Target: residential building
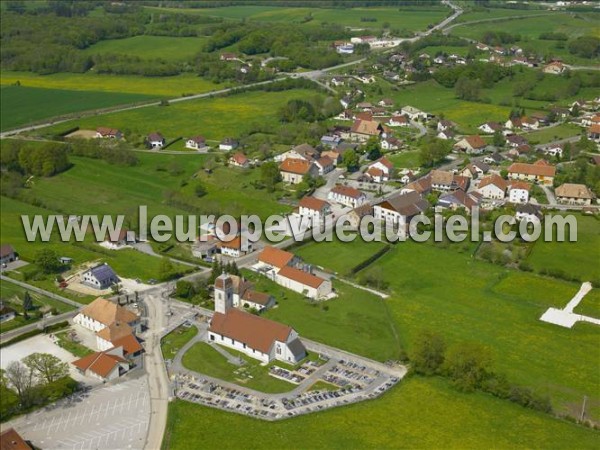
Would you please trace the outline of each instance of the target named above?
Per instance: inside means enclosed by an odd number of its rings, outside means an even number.
[[[74,361],[72,363],[82,375],[99,379],[103,381],[111,381],[118,378],[130,370],[130,363],[125,357],[122,347],[114,347],[104,351],[96,352]]]
[[[197,135],[199,136],[192,137],[187,139],[186,142],[185,147],[189,149],[198,150],[200,150],[208,148],[205,138],[203,136]]]
[[[219,149],[223,151],[230,151],[234,150],[239,147],[239,142],[235,139],[230,137],[226,137],[220,142]]]
[[[382,183],[390,180],[393,174],[394,167],[392,163],[385,157],[381,157],[381,158],[370,164],[367,168],[365,175],[369,178],[374,182],[378,183]]]
[[[454,210],[463,209],[470,213],[474,207],[480,204],[482,195],[477,192],[470,192],[468,193],[460,189],[454,191],[443,193],[439,198],[436,206],[441,208]]]
[[[362,142],[367,140],[371,137],[377,137],[381,135],[383,131],[383,128],[379,121],[371,120],[365,120],[357,119],[352,126],[350,135],[352,139],[357,140]]]
[[[419,215],[425,212],[429,206],[428,202],[422,198],[418,192],[414,191],[410,191],[402,194],[391,197],[373,206],[374,217],[385,222],[387,226],[391,226],[396,227],[400,230],[406,230],[410,221],[414,216]]]
[[[158,132],[153,132],[148,135],[146,141],[148,146],[153,149],[159,149],[163,147],[165,145],[166,141],[164,137]]]
[[[544,73],[551,74],[562,74],[566,69],[566,68],[562,63],[555,61],[554,61],[544,66],[543,71]]]
[[[478,135],[474,135],[470,136],[467,136],[459,141],[454,145],[454,149],[463,151],[469,154],[480,154],[486,149],[487,145],[485,141]]]
[[[515,218],[519,221],[536,222],[540,222],[542,218],[541,207],[530,203],[525,204],[520,204],[516,207]]]
[[[117,129],[113,128],[105,127],[98,127],[96,130],[96,138],[113,139],[120,139],[123,137],[121,131]]]
[[[588,135],[589,139],[597,143],[600,143],[600,124],[592,124],[587,130]]]
[[[104,242],[104,246],[110,249],[119,249],[136,242],[135,237],[135,233],[126,229],[122,228],[118,230],[118,234],[113,238],[108,232],[105,236]]]
[[[237,235],[234,237],[230,237],[227,239],[220,240],[216,245],[218,249],[222,255],[227,256],[234,258],[238,258],[249,253],[253,252],[253,247],[252,243],[247,240],[249,239],[244,239],[242,235]]]
[[[323,146],[334,148],[341,142],[341,137],[337,135],[323,135],[320,141]]]
[[[382,139],[380,143],[380,146],[382,150],[390,151],[399,149],[402,142],[400,139],[393,137],[387,137],[389,138]]]
[[[587,186],[580,184],[565,183],[555,188],[555,195],[558,203],[576,205],[590,205],[596,197],[592,191]]]
[[[401,114],[406,116],[411,120],[427,120],[428,116],[428,114],[427,113],[420,110],[411,106],[406,106],[401,109]]]
[[[509,202],[514,203],[529,203],[529,197],[532,186],[530,183],[523,181],[512,181],[510,185],[508,192],[509,196]]]
[[[105,263],[91,268],[85,271],[81,276],[81,283],[95,289],[102,290],[110,288],[114,284],[118,284],[120,280],[110,266]]]
[[[484,133],[491,134],[503,130],[503,125],[497,122],[486,122],[478,127],[478,129]]]
[[[292,253],[272,246],[265,246],[264,248],[258,257],[258,267],[262,270],[273,270],[277,271],[286,266],[296,267],[300,263],[300,259]]]
[[[306,176],[318,176],[318,168],[311,162],[305,160],[292,158],[287,158],[281,163],[279,167],[282,178],[284,182],[292,184],[297,184],[302,182]]]
[[[322,156],[321,158],[317,159],[314,163],[318,170],[318,174],[322,176],[327,174],[335,169],[335,165],[333,160],[330,158],[326,156]]]
[[[15,318],[16,316],[16,311],[12,308],[11,307],[6,305],[1,301],[0,302],[0,323],[3,323],[11,320]]]
[[[250,160],[241,152],[237,152],[231,156],[228,161],[229,165],[242,168],[246,168],[250,167]]]
[[[478,186],[477,191],[481,194],[483,198],[487,199],[498,200],[503,200],[505,196],[507,185],[506,181],[498,175],[493,174],[485,177],[481,180]]]
[[[480,161],[474,161],[471,163],[467,164],[463,170],[459,172],[459,175],[467,177],[471,179],[476,179],[481,177],[485,175],[491,168],[484,162]]]
[[[542,160],[538,160],[535,164],[521,163],[513,163],[508,169],[508,178],[515,180],[523,180],[535,182],[546,185],[552,185],[556,171],[555,167]]]
[[[328,199],[341,204],[352,208],[356,208],[362,205],[367,201],[367,197],[364,193],[359,190],[349,186],[338,185],[331,189],[328,195]]]
[[[0,247],[0,264],[4,265],[15,261],[19,258],[18,257],[12,245],[8,244],[2,244]]]
[[[318,199],[314,197],[307,196],[302,198],[299,203],[299,215],[302,217],[306,217],[314,223],[320,223],[325,220],[327,215],[331,214],[331,205],[327,202],[323,200]]]
[[[276,274],[275,281],[282,286],[292,290],[312,299],[320,299],[325,298],[332,293],[332,285],[330,280],[319,277],[308,272],[291,266],[283,266]]]
[[[393,115],[395,116],[391,116],[387,123],[388,126],[393,127],[397,127],[401,126],[403,127],[410,126],[410,123],[407,117],[402,115]]]
[[[493,154],[485,156],[482,161],[487,164],[491,164],[496,165],[501,163],[505,159],[504,158],[500,153],[496,152],[493,153]]]

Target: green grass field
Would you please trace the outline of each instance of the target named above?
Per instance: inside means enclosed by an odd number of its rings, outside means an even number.
[[[582,277],[582,281],[595,281],[600,280],[600,266],[598,259],[597,250],[600,246],[600,229],[597,218],[577,215],[577,242],[545,242],[539,239],[534,245],[526,261],[537,271],[545,270],[552,271],[560,271],[572,276]]]
[[[5,130],[25,125],[34,122],[62,115],[114,106],[124,104],[141,102],[154,98],[150,95],[119,93],[112,93],[97,91],[85,91],[50,89],[21,86],[9,86],[3,85],[0,90],[1,100],[0,114],[1,130]]]
[[[185,94],[206,92],[224,88],[230,84],[216,84],[194,75],[188,74],[166,77],[144,77],[129,75],[113,75],[97,74],[90,72],[84,74],[66,73],[59,73],[47,75],[41,75],[29,72],[1,71],[0,76],[0,84],[5,85],[12,85],[19,81],[22,87],[29,87],[81,91],[108,92],[123,94],[142,94],[154,97],[179,97]]]
[[[180,326],[165,336],[161,342],[161,348],[164,359],[172,359],[184,345],[198,333],[198,329],[194,326],[187,328]]]
[[[457,23],[477,21],[475,20],[499,19],[507,17],[520,16],[525,16],[545,14],[553,14],[545,10],[535,9],[530,9],[526,10],[522,9],[496,8],[479,8],[468,11],[466,11],[456,19]],[[462,2],[467,6],[472,6],[472,2]]]
[[[261,365],[260,362],[241,353],[227,348],[223,349],[235,357],[240,357],[246,362],[241,366],[237,366],[232,364],[221,354],[210,345],[204,342],[195,343],[184,355],[182,362],[185,367],[196,372],[210,376],[239,384],[243,386],[263,392],[274,393],[287,392],[293,389],[296,385],[270,376],[268,372],[269,365]]]
[[[84,52],[91,55],[100,54],[124,54],[130,56],[136,56],[145,59],[155,59],[160,58],[168,61],[175,60],[188,60],[203,50],[203,47],[207,39],[202,37],[178,37],[141,35],[123,39],[114,39],[101,41],[87,48]]]
[[[335,256],[328,260],[324,268],[327,270],[331,270],[343,276],[349,274],[350,270],[376,253],[385,247],[386,244],[382,242],[365,242],[358,236],[353,243],[342,242],[336,239],[331,242],[312,242],[301,247],[293,252],[305,261],[311,263],[318,261],[322,264],[322,259],[320,256],[324,250],[330,255]]]
[[[598,432],[554,419],[550,417],[483,394],[466,394],[457,392],[445,381],[438,379],[409,378],[379,399],[272,423],[258,420],[179,400],[170,403],[167,429],[162,449],[179,450],[192,448],[221,449],[226,442],[226,448],[248,448],[248,435],[252,435],[252,447],[275,449],[288,448],[332,449],[440,448],[450,449],[481,448],[507,449],[520,447],[553,449],[568,448],[591,449],[597,446]]]
[[[547,15],[522,19],[510,19],[488,23],[470,24],[452,29],[452,34],[472,39],[480,40],[487,31],[493,31],[497,30],[520,35],[522,39],[515,44],[523,47],[530,48],[543,55],[551,55],[563,58],[566,63],[589,65],[597,64],[599,60],[586,59],[570,54],[567,48],[556,48],[556,41],[540,40],[538,35],[549,30],[562,33],[572,38],[584,35],[591,35],[600,36],[600,32],[597,25],[600,16],[596,13],[579,13],[575,15],[568,13],[555,13]]]
[[[278,110],[289,100],[317,96],[315,91],[295,89],[281,92],[248,92],[224,97],[206,98],[179,103],[164,107],[157,106],[103,115],[101,118],[93,117],[69,122],[69,126],[79,126],[83,129],[94,129],[98,126],[104,125],[134,132],[144,136],[153,131],[159,130],[168,141],[180,136],[185,137],[203,135],[208,139],[219,140],[228,136],[236,137],[257,125],[264,129],[275,128],[279,123]],[[51,133],[52,127],[39,131]],[[66,125],[62,124],[59,129],[64,129]]]
[[[444,7],[408,7],[392,8],[388,7],[346,8],[341,14],[339,9],[287,7],[276,7],[256,5],[237,5],[231,7],[182,9],[178,8],[176,12],[182,12],[237,20],[241,19],[264,22],[303,23],[307,26],[319,26],[323,23],[333,23],[348,27],[382,29],[384,22],[393,28],[414,31],[425,30],[428,25],[437,23],[444,19],[450,10]],[[375,22],[362,22],[361,18],[377,19]],[[170,10],[167,8],[149,8],[149,10]],[[305,22],[305,18],[312,15],[312,20]]]
[[[284,288],[265,278],[249,271],[244,271],[244,276],[255,283],[256,290],[273,295],[278,303],[278,307],[264,313],[267,318],[291,325],[302,336],[359,354],[383,361],[390,359],[397,359],[401,350],[395,334],[397,331],[391,319],[385,302],[375,295],[339,282],[333,283],[339,297],[320,304],[310,302],[297,293]]]
[[[419,151],[404,151],[391,155],[387,155],[386,157],[389,161],[393,163],[396,168],[412,168],[419,167]]]
[[[0,281],[0,291],[4,304],[14,309],[18,314],[15,319],[0,324],[0,332],[5,332],[32,323],[39,321],[37,314],[47,312],[48,309],[54,309],[59,313],[63,313],[72,310],[73,307],[62,302],[52,299],[48,297],[28,290],[6,281]],[[25,292],[29,292],[32,299],[34,308],[28,312],[29,316],[28,320],[24,319],[22,300]]]
[[[536,143],[543,144],[566,138],[581,135],[582,131],[582,128],[574,124],[561,124],[556,126],[523,134],[528,140],[532,144]]]

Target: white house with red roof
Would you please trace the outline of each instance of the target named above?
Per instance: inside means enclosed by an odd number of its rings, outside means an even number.
[[[300,159],[292,158],[287,158],[279,166],[280,173],[284,182],[292,184],[297,184],[302,182],[306,176],[316,176],[318,173],[318,169],[312,162]]]
[[[523,181],[512,181],[509,187],[508,193],[509,197],[509,202],[514,203],[528,203],[530,193],[532,186],[530,183]]]
[[[335,202],[352,208],[356,208],[360,206],[366,202],[367,198],[366,194],[355,188],[348,186],[338,185],[331,189],[328,195],[328,199]]]
[[[331,205],[326,201],[309,196],[306,196],[301,199],[299,203],[299,215],[302,217],[306,217],[314,224],[318,224],[325,220],[327,215],[331,214]]]
[[[386,158],[382,157],[368,166],[365,173],[373,182],[380,183],[390,180],[394,167],[392,163]]]
[[[477,191],[481,194],[483,198],[500,200],[504,199],[507,187],[507,182],[503,178],[496,174],[492,174],[485,177],[481,180],[478,186]]]
[[[231,166],[243,168],[248,168],[250,165],[250,160],[241,152],[237,152],[231,156],[228,161]]]
[[[189,149],[197,150],[201,150],[207,148],[208,148],[205,138],[203,136],[197,135],[199,136],[192,137],[187,139],[186,142],[185,147]]]

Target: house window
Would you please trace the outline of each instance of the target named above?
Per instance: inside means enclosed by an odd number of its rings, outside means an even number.
[[[210,336],[211,341],[214,341],[215,340],[215,336],[213,335]]]
[[[244,350],[245,348],[246,350],[246,346],[247,347],[245,343],[243,345]]]

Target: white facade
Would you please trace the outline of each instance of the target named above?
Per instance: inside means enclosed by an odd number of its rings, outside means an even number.
[[[302,217],[307,217],[311,222],[309,223],[320,223],[325,220],[326,216],[331,213],[330,209],[327,205],[321,210],[314,209],[303,206],[299,206],[299,215]]]
[[[83,314],[84,313],[79,313],[73,318],[73,322],[80,325],[85,328],[92,331],[97,332],[105,328],[105,325],[98,321],[90,317]]]
[[[509,191],[509,202],[514,203],[527,203],[529,200],[529,192],[527,189],[517,188],[510,188]]]
[[[316,299],[325,297],[332,292],[332,288],[331,281],[323,279],[321,284],[317,287],[312,287],[295,280],[283,276],[278,273],[275,277],[275,281],[280,285],[284,287],[304,295],[310,298]]]
[[[489,184],[477,190],[481,193],[484,198],[489,199],[497,199],[501,200],[505,198],[505,192],[502,188],[497,186],[494,184]]]
[[[340,204],[354,208],[359,206],[366,202],[366,196],[363,192],[357,197],[350,196],[340,193],[332,191],[329,192],[328,197],[329,200],[334,201]]]
[[[248,356],[259,360],[264,363],[267,363],[274,359],[286,362],[296,362],[296,358],[289,348],[288,344],[297,338],[298,338],[298,334],[293,329],[290,333],[286,342],[274,341],[273,345],[268,353],[264,353],[258,350],[252,348],[246,344],[235,340],[235,339],[208,330],[208,341],[217,344],[236,350]]]

